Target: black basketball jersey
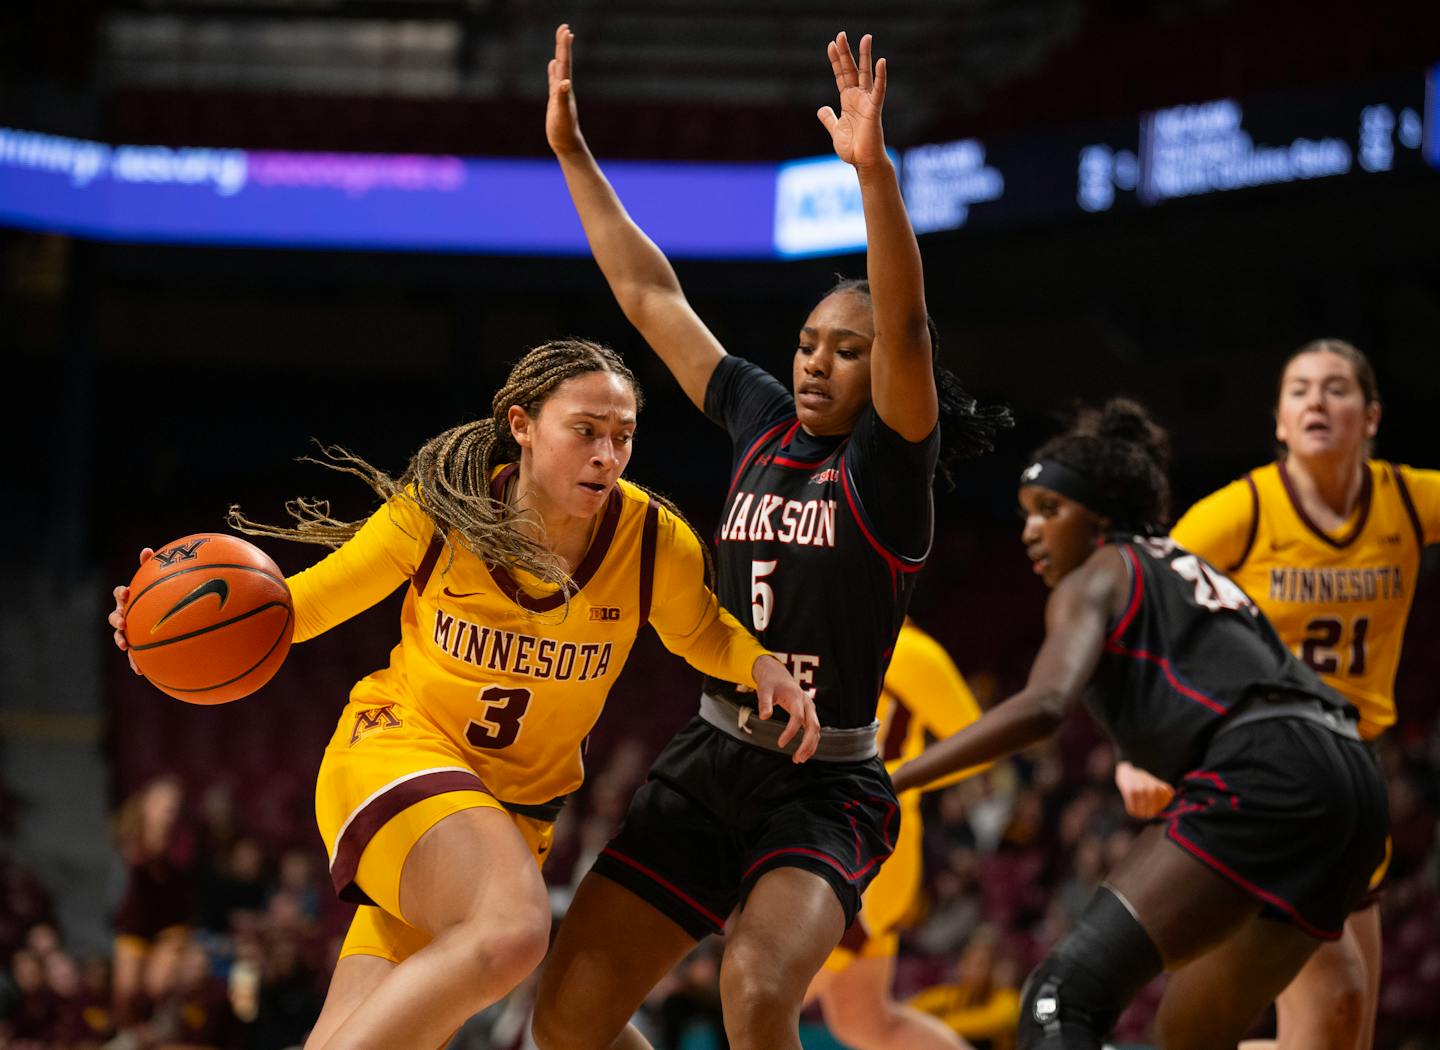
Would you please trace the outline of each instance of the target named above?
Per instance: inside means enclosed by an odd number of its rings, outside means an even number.
[[[1238,585],[1199,557],[1163,538],[1132,537],[1114,541],[1129,569],[1131,590],[1124,612],[1111,627],[1086,702],[1129,761],[1172,783],[1199,765],[1207,742],[1226,717],[1256,691],[1281,692],[1315,699],[1334,709],[1353,709],[1290,652],[1266,618]]]
[[[805,434],[795,414],[789,391],[757,367],[735,358],[724,359],[707,393],[707,411],[727,426],[736,442],[735,464],[717,535],[717,594],[722,605],[788,665],[800,685],[812,692],[822,726],[850,729],[873,722],[886,668],[928,549],[934,519],[930,491],[939,431],[922,443],[907,443],[867,407],[850,436],[827,439]],[[706,689],[753,707],[754,695],[737,692],[733,684],[707,678]],[[923,539],[908,556],[898,549],[896,520]],[[893,499],[872,494],[872,501],[885,503],[883,529],[862,498],[862,493],[894,493]],[[875,476],[888,471],[889,476],[877,486]]]

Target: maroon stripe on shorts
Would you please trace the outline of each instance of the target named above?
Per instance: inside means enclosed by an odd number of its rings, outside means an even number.
[[[470,790],[494,796],[478,777],[471,773],[452,770],[444,770],[423,774],[401,782],[370,801],[353,817],[341,835],[330,870],[333,885],[340,900],[360,904],[375,904],[354,881],[363,852],[376,833],[392,818],[407,808],[430,797],[450,792]]]

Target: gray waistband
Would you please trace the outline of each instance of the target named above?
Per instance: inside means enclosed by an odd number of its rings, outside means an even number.
[[[699,713],[704,720],[721,731],[750,745],[775,752],[792,754],[799,745],[802,734],[797,734],[782,750],[777,741],[788,724],[777,719],[762,721],[753,708],[741,706],[729,700],[702,693]],[[822,728],[820,742],[813,759],[828,762],[844,762],[863,761],[877,755],[876,735],[879,725],[876,721],[868,726],[852,729]]]
[[[1341,711],[1328,707],[1316,698],[1294,695],[1280,694],[1273,696],[1259,696],[1224,721],[1216,732],[1217,736],[1245,724],[1277,718],[1297,719],[1312,723],[1349,739],[1360,740],[1355,722],[1345,717]]]

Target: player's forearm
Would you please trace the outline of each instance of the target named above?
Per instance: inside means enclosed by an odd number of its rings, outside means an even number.
[[[666,647],[703,673],[714,678],[753,688],[755,684],[754,665],[760,657],[771,655],[752,634],[711,598],[711,608],[702,615],[694,628],[684,634],[667,631],[664,623],[652,618],[652,622]]]
[[[630,320],[639,328],[646,295],[653,292],[681,293],[679,281],[665,256],[630,217],[588,147],[558,156],[568,189],[586,235],[592,253],[622,309]]]
[[[396,501],[374,513],[356,535],[315,564],[286,580],[290,589],[296,622],[294,639],[296,643],[311,639],[380,602],[412,575],[416,567],[410,557],[418,543],[429,538],[412,535],[413,531],[429,523],[415,511],[408,512],[398,496]],[[403,527],[391,514],[402,516]]]
[[[867,233],[867,272],[874,312],[876,340],[888,350],[928,353],[929,347],[922,262],[917,242],[904,205],[894,167],[886,158],[885,163],[858,171]]]
[[[899,768],[892,778],[897,792],[923,786],[947,774],[995,760],[1020,750],[1051,735],[1064,720],[1066,708],[1064,698],[1044,690],[1028,687],[1010,699],[990,710],[976,723],[927,749],[920,756]]]

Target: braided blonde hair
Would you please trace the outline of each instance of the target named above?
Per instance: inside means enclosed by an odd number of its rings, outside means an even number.
[[[405,471],[396,479],[342,446],[319,446],[323,458],[303,457],[308,461],[361,478],[387,503],[395,499],[406,499],[431,519],[453,562],[456,544],[484,562],[513,571],[522,569],[544,582],[560,587],[567,597],[574,589],[569,573],[551,548],[522,527],[534,518],[490,495],[490,478],[496,466],[520,460],[520,449],[511,432],[508,415],[513,405],[535,415],[551,394],[567,379],[592,372],[607,372],[621,377],[634,392],[637,410],[643,406],[643,394],[635,376],[614,350],[588,340],[568,338],[537,345],[514,365],[505,383],[492,398],[492,416],[456,426],[428,440],[413,456]],[[287,502],[286,510],[297,523],[291,527],[256,523],[232,505],[227,516],[229,524],[242,533],[337,547],[357,534],[365,520],[345,522],[331,516],[329,501],[300,499]],[[644,491],[689,527],[704,551],[707,579],[712,575],[709,548],[673,503],[658,493]]]

